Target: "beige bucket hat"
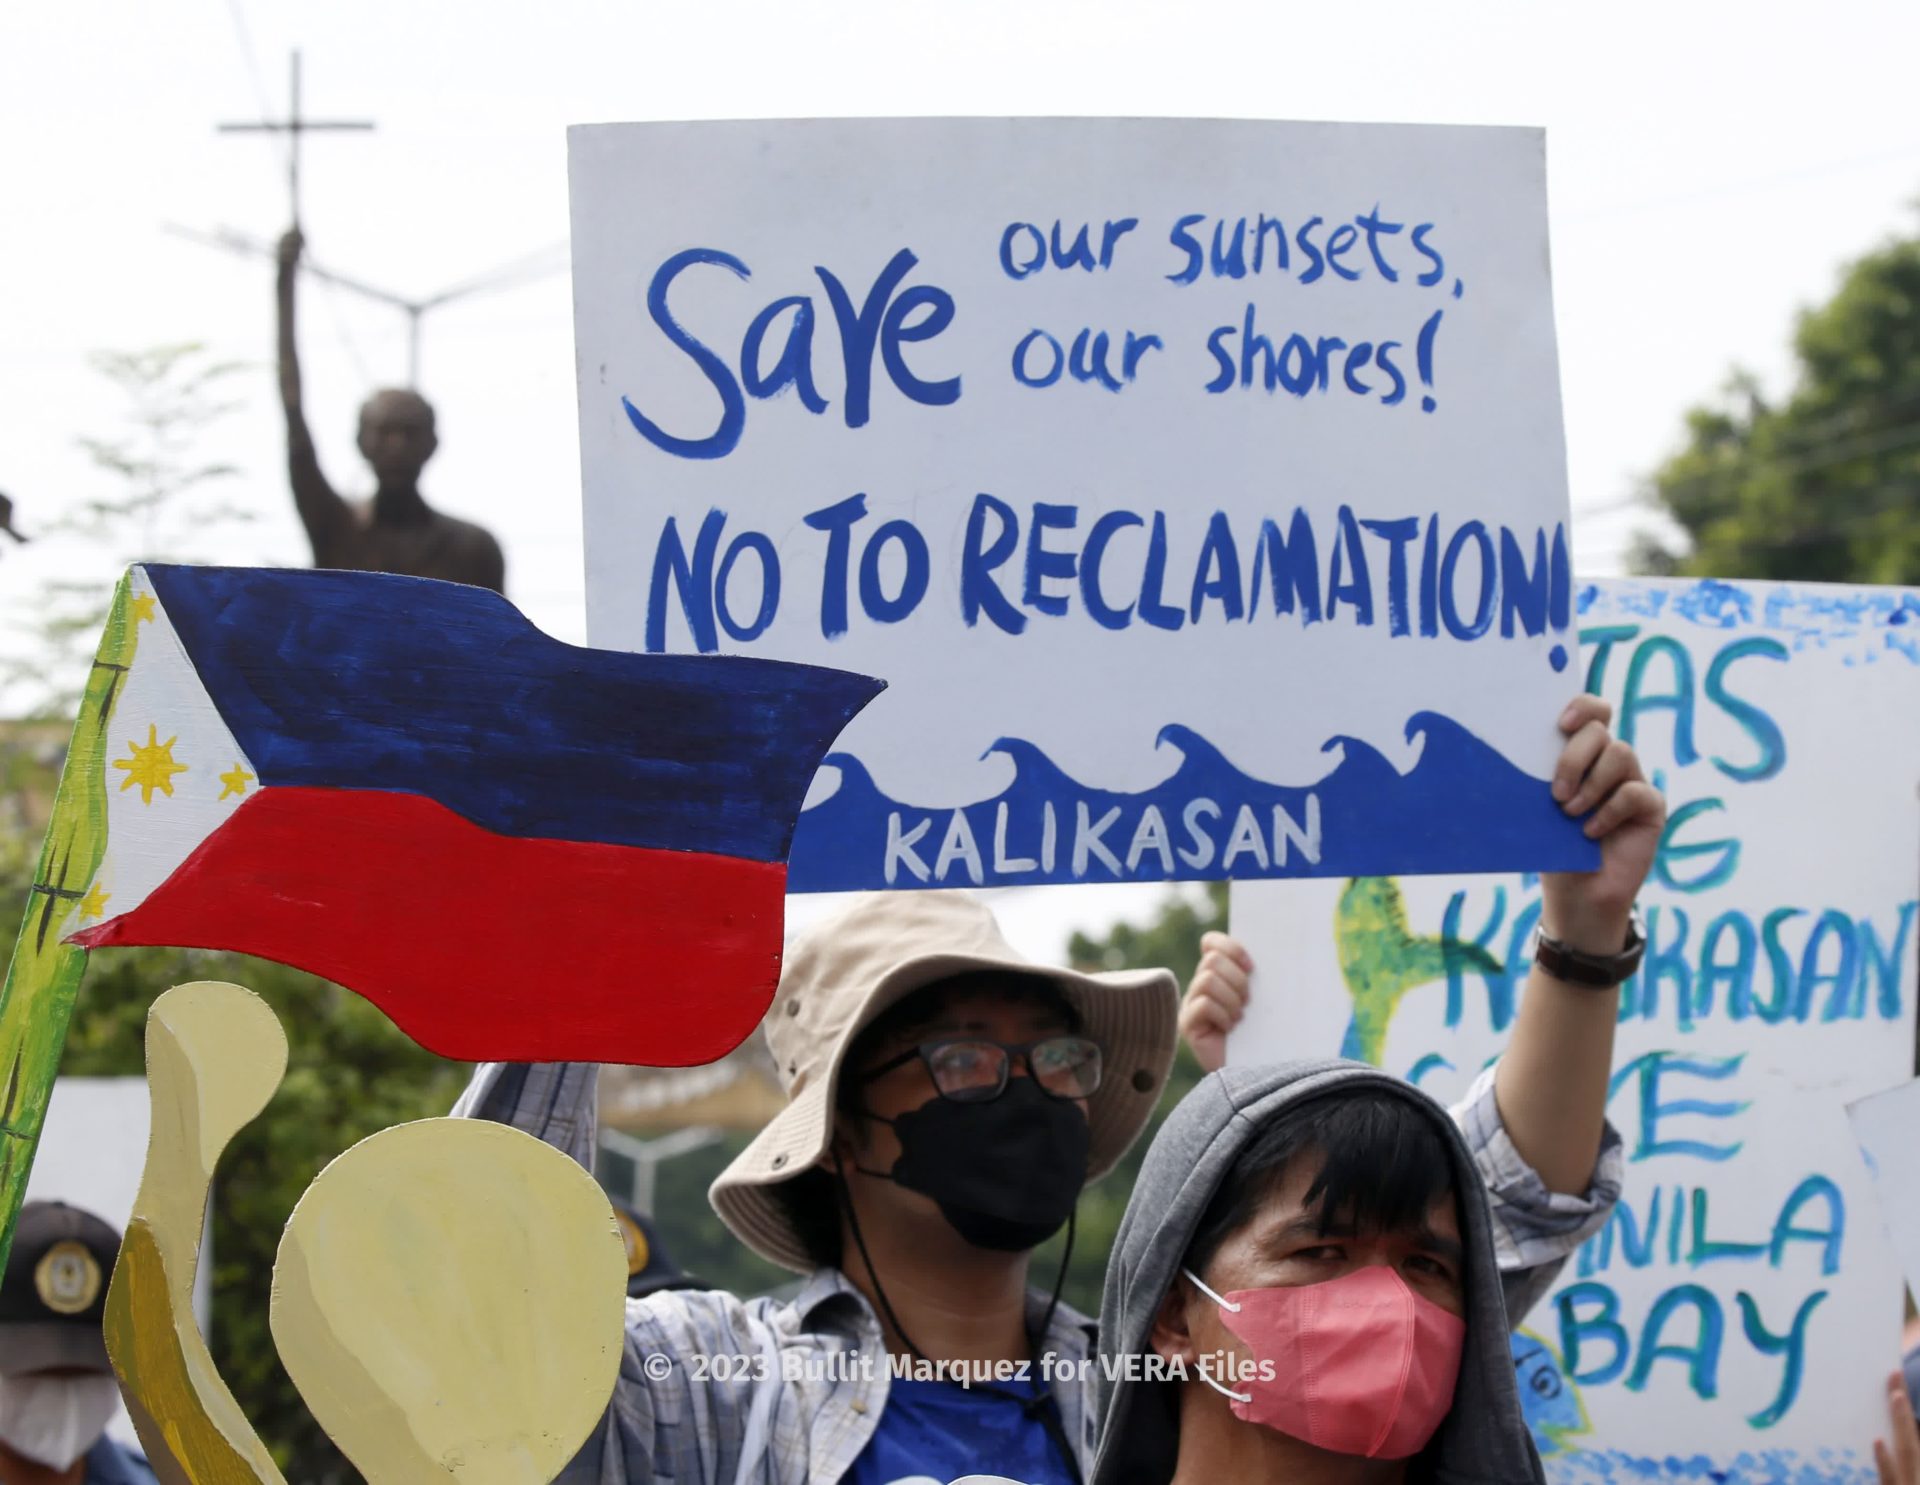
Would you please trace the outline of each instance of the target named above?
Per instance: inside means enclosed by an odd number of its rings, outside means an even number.
[[[828,1151],[843,1059],[858,1033],[907,994],[938,981],[981,970],[1002,970],[1049,981],[1061,991],[1103,1051],[1104,1076],[1090,1102],[1089,1180],[1107,1173],[1141,1133],[1162,1092],[1176,1047],[1177,983],[1168,970],[1088,974],[1035,964],[1010,947],[985,903],[961,891],[913,891],[870,895],[799,936],[789,950],[764,1027],[789,1103],[713,1183],[708,1194],[715,1211],[738,1238],[769,1261],[804,1274],[815,1267],[775,1188],[813,1168]]]

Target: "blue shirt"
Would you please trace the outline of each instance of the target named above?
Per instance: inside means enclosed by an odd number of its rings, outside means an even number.
[[[949,1382],[895,1377],[889,1381],[886,1403],[874,1433],[844,1479],[844,1485],[941,1485],[969,1474],[987,1472],[1031,1485],[1072,1485],[1072,1477],[1039,1417],[1028,1417],[1020,1402],[1003,1391],[990,1393]]]
[[[156,1476],[142,1455],[122,1445],[110,1437],[104,1435],[86,1455],[86,1471],[83,1485],[157,1485]]]

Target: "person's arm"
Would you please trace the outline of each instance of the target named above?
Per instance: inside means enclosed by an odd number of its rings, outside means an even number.
[[[1620,992],[1564,983],[1535,965],[1529,971],[1511,1039],[1498,1065],[1494,1086],[1500,1119],[1515,1151],[1551,1193],[1574,1195],[1588,1191],[1600,1152]],[[1597,872],[1543,874],[1542,928],[1575,950],[1606,957],[1624,950],[1633,903],[1650,869],[1665,824],[1665,800],[1645,779],[1633,748],[1608,733],[1611,707],[1599,698],[1582,695],[1563,712],[1560,729],[1568,736],[1551,783],[1555,798],[1570,816],[1593,811],[1584,831],[1601,844],[1602,864]],[[1226,1037],[1244,1014],[1252,962],[1243,946],[1226,934],[1203,936],[1201,962],[1181,1004],[1179,1026],[1205,1070],[1224,1064]]]
[[[597,1094],[600,1063],[483,1063],[478,1065],[468,1086],[450,1112],[452,1117],[482,1118],[505,1123],[543,1140],[581,1164],[592,1174],[597,1143]]]
[[[619,1485],[655,1478],[718,1485],[734,1476],[718,1474],[717,1458],[747,1453],[756,1465],[772,1451],[767,1438],[755,1434],[755,1419],[775,1410],[787,1385],[780,1368],[781,1337],[765,1302],[744,1301],[728,1293],[666,1290],[627,1303],[621,1364],[605,1415],[558,1480],[586,1485]],[[494,1119],[535,1135],[592,1170],[597,1138],[597,1063],[512,1064],[481,1063],[451,1115]],[[716,1357],[750,1359],[758,1368],[751,1374],[703,1370],[701,1363]]]
[[[1624,1175],[1622,1142],[1605,1118],[1619,991],[1559,982],[1536,966],[1530,972],[1507,1049],[1454,1110],[1487,1189],[1508,1314],[1515,1326],[1550,1288],[1573,1249],[1601,1226],[1618,1200]],[[1593,811],[1584,831],[1601,844],[1602,864],[1594,873],[1543,874],[1542,928],[1578,951],[1609,957],[1625,949],[1632,904],[1650,868],[1665,825],[1664,799],[1644,779],[1634,750],[1608,734],[1609,706],[1584,695],[1569,705],[1560,722],[1567,737],[1552,784],[1555,799],[1571,816]]]
[[[303,239],[297,227],[284,234],[278,246],[277,311],[278,366],[281,398],[287,422],[289,478],[297,510],[310,539],[317,564],[330,554],[333,543],[352,518],[347,505],[324,478],[304,415],[295,323],[295,284]]]
[[[482,1118],[504,1123],[538,1137],[579,1162],[592,1174],[597,1140],[597,1088],[600,1063],[500,1063],[479,1063],[469,1084],[450,1111],[450,1117]],[[622,1485],[628,1479],[652,1479],[659,1446],[654,1383],[644,1366],[645,1357],[662,1348],[651,1314],[629,1301],[621,1367],[604,1418],[559,1478],[587,1485]]]
[[[1560,981],[1535,964],[1526,980],[1511,1038],[1498,1064],[1494,1088],[1500,1117],[1518,1155],[1553,1193],[1578,1194],[1588,1190],[1600,1155],[1620,989],[1600,989]],[[1569,816],[1593,812],[1584,832],[1600,844],[1603,860],[1595,872],[1543,874],[1541,929],[1582,953],[1610,957],[1626,947],[1631,910],[1658,848],[1666,820],[1663,796],[1646,781],[1632,747],[1609,734],[1610,705],[1584,694],[1569,705],[1559,723],[1568,738],[1553,776],[1553,795]]]

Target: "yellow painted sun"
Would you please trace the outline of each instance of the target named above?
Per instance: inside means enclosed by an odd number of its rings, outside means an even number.
[[[177,735],[162,743],[157,740],[157,726],[150,724],[148,743],[143,745],[133,741],[128,742],[131,758],[114,760],[114,766],[128,773],[121,786],[122,792],[137,785],[141,789],[143,804],[150,805],[156,788],[169,797],[173,796],[172,779],[174,775],[188,770],[187,766],[174,761],[171,751],[177,739]]]
[[[103,891],[99,882],[94,882],[78,905],[80,915],[83,919],[103,917],[106,904],[112,895]]]
[[[136,624],[141,621],[153,622],[155,615],[155,596],[150,593],[137,593],[131,598],[130,611]]]
[[[218,775],[220,782],[225,786],[218,798],[223,799],[232,796],[246,796],[248,784],[256,778],[236,762],[230,771]]]

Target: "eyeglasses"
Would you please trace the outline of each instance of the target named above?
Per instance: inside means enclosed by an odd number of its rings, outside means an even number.
[[[1016,1046],[978,1038],[954,1038],[929,1042],[903,1052],[861,1075],[860,1081],[869,1082],[918,1058],[924,1064],[939,1095],[958,1102],[986,1102],[1004,1093],[1015,1055],[1022,1057],[1035,1084],[1047,1094],[1067,1101],[1091,1096],[1099,1088],[1103,1063],[1098,1043],[1081,1036],[1056,1036]]]

